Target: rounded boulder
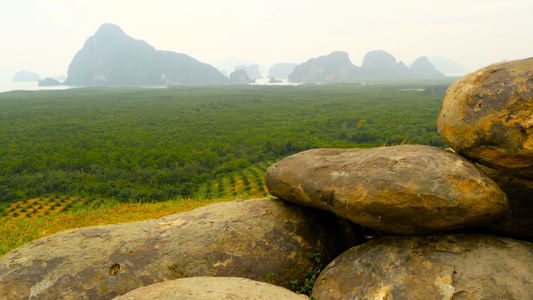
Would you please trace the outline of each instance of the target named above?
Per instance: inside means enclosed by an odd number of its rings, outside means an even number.
[[[526,242],[486,235],[452,235],[408,237],[402,236],[380,238],[350,249],[331,262],[319,275],[311,295],[320,300],[361,299],[430,299],[530,299],[533,291],[533,244]]]
[[[367,149],[315,149],[302,152],[288,157],[271,166],[267,171],[265,177],[266,186],[271,194],[281,199],[303,205],[331,211],[360,225],[380,231],[402,234],[424,234],[478,225],[493,220],[503,214],[507,208],[507,198],[503,191],[473,163],[454,153],[435,147],[419,145],[404,145]]]
[[[446,143],[458,153],[479,163],[508,172],[514,176],[533,179],[533,58],[527,59],[498,63],[464,76],[452,84],[447,91],[437,121],[438,130]]]
[[[266,283],[243,278],[233,277],[190,277],[159,283],[136,289],[113,299],[116,300],[143,300],[147,299],[170,300],[180,299],[193,300],[247,299],[254,300],[270,300],[274,299],[293,300],[303,300],[310,299],[306,296],[297,294],[285,288]]]
[[[264,281],[271,272],[276,285],[290,287],[290,281],[303,278],[314,263],[307,256],[318,252],[325,261],[330,261],[349,247],[346,243],[350,240],[341,221],[335,215],[271,199],[257,199],[216,203],[187,212],[173,215],[154,220],[83,228],[66,231],[31,242],[0,257],[0,299],[109,299],[137,288],[182,277],[207,276],[232,276]]]

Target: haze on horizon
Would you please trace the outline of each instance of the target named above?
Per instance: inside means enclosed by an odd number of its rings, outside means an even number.
[[[373,50],[383,49],[408,64],[421,56],[433,57],[441,56],[462,64],[470,72],[499,61],[533,57],[533,39],[529,38],[533,30],[533,2],[526,0],[497,1],[493,0],[414,0],[410,1],[394,0],[371,1],[349,0],[318,1],[314,0],[292,0],[248,1],[236,0],[214,1],[203,0],[185,1],[157,0],[144,1],[64,0],[20,0],[2,4],[0,11],[0,45],[2,52],[0,63],[0,82],[10,81],[17,71],[25,70],[39,73],[42,77],[65,75],[72,59],[88,37],[94,34],[103,23],[116,23],[131,37],[144,40],[157,49],[185,53],[203,62],[215,65],[229,57],[257,63],[267,68],[278,62],[302,63],[311,58],[328,54],[337,50],[348,52],[353,63],[360,66],[365,54]]]

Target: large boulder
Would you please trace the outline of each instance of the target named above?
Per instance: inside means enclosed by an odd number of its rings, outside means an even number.
[[[313,149],[290,156],[271,166],[267,171],[265,177],[266,186],[271,194],[281,199],[307,206],[331,211],[356,223],[377,230],[400,234],[422,234],[471,226],[492,220],[500,216],[507,209],[507,198],[498,186],[472,163],[457,154],[434,147],[418,145],[403,145],[368,149]]]
[[[348,250],[333,261],[322,271],[315,284],[312,294],[316,299],[324,300],[333,299],[466,299],[531,299],[533,288],[533,244],[526,242],[486,235],[445,235],[441,236],[417,237],[387,237],[375,240]]]
[[[307,256],[319,252],[325,262],[330,261],[340,253],[353,245],[355,241],[350,239],[350,234],[342,230],[348,230],[336,216],[271,199],[217,203],[191,211],[155,220],[85,228],[67,231],[43,238],[16,249],[0,258],[0,299],[109,299],[140,287],[181,277],[192,276],[227,276],[244,277],[261,281],[267,279],[268,274],[273,273],[276,285],[290,287],[290,281],[303,278],[314,263]]]
[[[305,300],[310,298],[304,295],[299,295],[285,288],[266,283],[243,278],[233,277],[193,277],[179,279],[151,285],[131,291],[121,296],[114,298],[116,300],[143,300],[147,299],[168,300],[184,299],[191,300],[212,300],[229,299],[271,300],[275,299],[292,300]]]
[[[533,211],[533,181],[507,175],[497,170],[480,165],[481,170],[494,180],[498,185],[506,194],[508,198],[509,208],[507,212],[500,218],[494,221],[482,225],[481,227],[484,232],[507,237],[524,240],[529,242],[533,242]]]
[[[437,122],[438,129],[446,143],[461,155],[483,164],[509,173],[516,176],[533,180],[533,58],[525,59],[494,64],[478,71],[464,76],[450,86],[445,96]]]

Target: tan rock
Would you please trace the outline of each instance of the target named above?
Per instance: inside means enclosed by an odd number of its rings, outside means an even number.
[[[434,300],[468,299],[472,300],[483,299],[531,299],[533,292],[533,244],[526,242],[486,235],[473,235],[460,234],[422,237],[384,237],[353,248],[340,255],[323,270],[317,280],[311,295],[321,300],[358,299],[415,299]]]
[[[472,163],[457,154],[434,147],[418,145],[399,146],[368,149],[315,149],[299,153],[286,158],[268,168],[265,178],[266,186],[271,194],[282,199],[303,205],[331,211],[356,223],[376,230],[402,234],[423,234],[436,231],[442,231],[475,225],[495,219],[507,209],[507,198],[498,186]]]
[[[508,172],[516,176],[533,179],[533,57],[528,59],[497,63],[473,73],[466,75],[451,85],[446,93],[437,122],[438,129],[445,142],[460,154],[485,165]]]
[[[167,300],[228,300],[238,299],[261,300],[305,300],[310,298],[304,295],[299,295],[285,288],[266,283],[243,278],[231,277],[190,277],[159,283],[136,289],[113,299],[118,300],[144,300],[148,299]]]
[[[351,238],[345,232],[340,236],[341,229],[334,214],[328,214],[277,200],[267,199],[252,200],[216,203],[191,211],[153,220],[70,230],[37,240],[10,252],[0,258],[0,299],[109,299],[140,287],[185,276],[230,276],[243,277],[263,281],[269,273],[274,273],[274,284],[290,287],[290,280],[303,279],[313,263],[306,255],[319,252],[326,261],[330,261],[346,248],[345,242]]]

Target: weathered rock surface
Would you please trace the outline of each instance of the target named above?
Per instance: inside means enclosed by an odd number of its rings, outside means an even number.
[[[521,241],[487,235],[444,235],[442,236],[416,237],[387,237],[375,240],[348,250],[333,261],[321,273],[313,289],[313,296],[320,300],[337,299],[492,299],[531,299],[533,292],[533,244]]]
[[[270,199],[217,203],[191,211],[170,216],[155,220],[85,228],[67,231],[37,240],[0,257],[0,299],[109,299],[140,287],[185,276],[230,276],[243,277],[263,281],[268,273],[274,273],[276,285],[290,286],[290,280],[303,277],[312,265],[312,261],[307,258],[307,254],[319,252],[327,262],[353,245],[349,234],[345,232],[339,237],[341,230],[337,216]]]
[[[506,194],[508,198],[509,208],[507,212],[500,218],[492,222],[481,225],[485,232],[512,238],[524,240],[533,243],[533,181],[506,175],[499,171],[480,165],[481,170],[494,180],[498,185]]]
[[[182,299],[183,300],[220,300],[225,299],[230,300],[234,299],[269,300],[281,299],[286,300],[304,300],[309,298],[303,295],[298,295],[288,289],[263,282],[260,282],[248,279],[235,277],[192,277],[173,280],[136,289],[113,299],[118,300],[143,300],[147,299],[170,300]]]
[[[533,179],[533,58],[528,59],[498,63],[464,76],[450,86],[445,96],[437,122],[438,129],[444,140],[455,150],[460,154],[485,165],[508,172],[514,176]]]
[[[266,186],[271,194],[282,199],[303,205],[331,211],[360,225],[382,231],[403,234],[421,234],[470,226],[493,220],[501,215],[507,208],[507,200],[505,195],[497,185],[472,163],[457,154],[434,147],[418,145],[404,145],[369,149],[317,149],[305,151],[288,157],[270,167],[265,176]]]

